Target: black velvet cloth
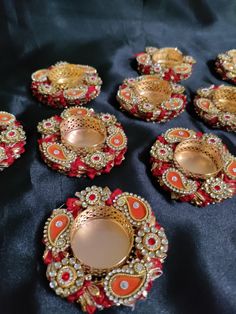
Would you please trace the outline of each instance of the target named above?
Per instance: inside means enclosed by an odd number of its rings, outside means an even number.
[[[23,124],[27,134],[26,153],[9,168],[0,173],[1,236],[0,281],[0,313],[5,314],[21,313],[56,314],[71,314],[80,312],[79,307],[60,298],[49,287],[45,275],[45,267],[42,262],[43,246],[41,242],[45,220],[49,217],[53,208],[60,205],[77,191],[93,184],[121,189],[141,195],[150,202],[160,223],[165,227],[170,244],[168,257],[164,266],[164,275],[156,281],[146,301],[137,303],[134,313],[183,314],[236,314],[236,220],[236,198],[204,208],[198,208],[186,203],[177,203],[169,199],[169,194],[163,193],[150,174],[149,151],[157,135],[172,127],[181,126],[219,135],[228,146],[231,152],[235,154],[235,134],[210,129],[199,120],[192,110],[192,97],[198,87],[224,83],[215,74],[212,61],[218,53],[236,47],[235,33],[236,21],[236,4],[234,0],[213,1],[209,0],[126,1],[116,0],[91,1],[41,0],[0,0],[0,104],[0,109],[14,113]],[[98,177],[93,180],[69,178],[51,170],[41,160],[37,146],[38,137],[36,127],[38,122],[60,112],[39,103],[32,97],[29,87],[31,73],[61,60],[95,66],[104,82],[100,96],[87,105],[97,111],[113,113],[123,124],[128,138],[128,152],[122,165],[113,169],[110,174]],[[133,59],[134,54],[141,51],[148,45],[163,47],[168,46],[177,47],[198,60],[191,78],[183,82],[188,94],[188,106],[184,113],[170,122],[160,125],[137,120],[120,111],[115,96],[119,85],[125,77],[138,76]],[[105,313],[130,313],[130,308],[121,307],[109,309]]]

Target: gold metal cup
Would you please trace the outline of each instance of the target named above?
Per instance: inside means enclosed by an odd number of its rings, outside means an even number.
[[[106,138],[106,128],[102,121],[97,118],[89,116],[81,117],[83,116],[71,116],[68,118],[63,120],[60,125],[61,140],[64,145],[68,148],[80,154],[85,154],[93,152],[101,149],[105,142]]]
[[[123,213],[110,206],[99,206],[95,207],[91,207],[85,210],[77,216],[72,227],[70,235],[71,243],[71,247],[74,254],[83,265],[85,269],[95,275],[100,275],[124,264],[127,259],[128,259],[133,246],[134,236],[134,232],[132,226]]]
[[[236,88],[234,87],[227,86],[223,86],[218,89],[215,90],[212,95],[212,99],[216,107],[220,110],[224,112],[228,112],[234,114],[236,114]]]
[[[133,84],[133,88],[134,94],[138,97],[140,101],[154,104],[158,109],[162,103],[163,102],[169,100],[171,96],[172,90],[171,86],[169,82],[161,79],[154,75],[146,75],[142,80],[138,81],[137,81]]]
[[[83,79],[85,72],[85,68],[74,64],[65,63],[61,63],[54,66],[48,71],[48,78],[51,83],[53,87],[59,90],[63,90],[65,89],[78,87],[78,86],[81,82]]]
[[[176,165],[182,172],[191,177],[196,178],[205,179],[216,176],[222,169],[224,164],[221,153],[217,147],[210,144],[203,140],[192,139],[188,139],[181,142],[177,145],[174,154],[174,161]]]
[[[177,49],[173,48],[162,48],[164,49],[160,49],[153,54],[152,56],[152,60],[156,63],[158,63],[165,66],[166,67],[172,67],[180,64],[183,63],[183,56],[181,52]]]

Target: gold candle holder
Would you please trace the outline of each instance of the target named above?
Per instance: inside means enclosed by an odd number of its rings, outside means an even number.
[[[133,85],[133,89],[134,93],[139,100],[144,103],[151,103],[158,107],[165,101],[169,100],[171,96],[172,90],[170,83],[159,78],[154,76],[150,76],[146,75],[148,76],[143,77],[143,79],[139,81],[135,81]]]
[[[105,142],[106,138],[106,128],[102,121],[97,118],[89,116],[71,116],[68,118],[63,120],[60,125],[61,140],[64,145],[68,148],[76,152],[81,154],[85,154],[93,152],[97,150],[101,149]]]
[[[174,161],[177,167],[184,173],[188,176],[195,178],[206,179],[211,177],[215,177],[222,169],[224,165],[224,162],[220,151],[217,147],[210,144],[203,140],[193,139],[189,139],[181,142],[176,146],[174,153]]]
[[[212,94],[212,100],[216,108],[220,110],[220,111],[227,112],[234,114],[236,114],[236,88],[234,88],[227,86],[223,86],[220,88],[215,90]]]
[[[156,63],[164,65],[166,67],[173,67],[177,65],[179,65],[183,63],[183,54],[178,50],[174,48],[162,48],[153,53],[152,58],[152,60]]]
[[[124,264],[129,257],[133,246],[134,238],[134,231],[131,224],[122,212],[118,211],[114,207],[104,206],[97,206],[88,208],[78,215],[73,224],[70,234],[71,247],[74,255],[88,272],[99,275],[107,272]]]
[[[85,68],[75,64],[63,63],[59,63],[51,68],[48,72],[48,78],[51,83],[53,87],[59,90],[63,90],[76,87],[83,79],[84,75],[86,72]]]

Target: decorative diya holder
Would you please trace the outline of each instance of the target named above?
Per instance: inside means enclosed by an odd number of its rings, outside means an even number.
[[[0,111],[0,171],[1,171],[13,164],[16,159],[20,157],[21,154],[25,151],[24,147],[26,143],[26,138],[25,133],[21,124],[16,120],[15,116],[9,113],[4,111]]]
[[[116,120],[115,116],[107,113],[101,113],[97,114],[91,109],[76,106],[67,109],[62,112],[61,116],[54,116],[48,119],[44,120],[38,124],[38,130],[42,136],[39,140],[39,148],[44,162],[53,169],[72,177],[79,177],[85,175],[92,178],[103,173],[109,173],[113,166],[120,165],[124,158],[125,153],[127,149],[127,138],[120,123]]]
[[[44,238],[45,250],[43,258],[47,268],[46,276],[49,281],[49,286],[54,290],[56,294],[70,301],[79,303],[84,311],[92,314],[98,309],[102,309],[122,305],[133,307],[138,300],[142,300],[146,298],[154,280],[162,274],[162,267],[168,248],[168,243],[164,230],[157,222],[149,203],[135,194],[123,192],[118,189],[112,192],[107,188],[92,186],[75,194],[76,198],[67,198],[66,205],[54,210],[44,227]]]
[[[171,128],[162,135],[157,137],[156,141],[151,149],[151,170],[153,175],[158,181],[161,187],[171,193],[171,198],[177,200],[184,202],[189,202],[195,205],[204,206],[216,203],[232,197],[236,192],[236,158],[229,152],[227,148],[222,142],[220,138],[212,134],[203,133],[183,128]]]
[[[190,56],[185,56],[179,49],[170,47],[164,48],[146,47],[145,52],[138,53],[136,56],[136,60],[138,65],[138,71],[142,74],[154,74],[165,80],[169,81],[178,82],[185,80],[191,76],[193,64],[197,62]]]
[[[96,69],[90,66],[77,64],[72,64],[65,62],[59,62],[54,65],[46,69],[42,69],[38,70],[31,75],[32,81],[31,87],[33,95],[41,102],[55,108],[63,108],[75,105],[85,104],[98,96],[100,92],[102,81],[98,75]]]
[[[120,105],[121,109],[126,111],[134,116],[147,121],[159,122],[163,123],[174,118],[184,111],[186,104],[186,97],[184,94],[185,90],[183,86],[163,80],[154,75],[147,75],[145,76],[141,76],[137,78],[131,78],[125,79],[121,86],[119,88],[117,95],[117,99]]]
[[[213,85],[208,88],[203,88],[198,90],[196,96],[194,100],[195,109],[198,115],[208,124],[212,127],[219,128],[229,131],[236,131],[236,87],[232,87],[223,85],[217,86]]]
[[[221,76],[223,80],[226,80],[234,84],[236,84],[236,49],[232,49],[218,55],[215,62],[215,68],[217,73]]]

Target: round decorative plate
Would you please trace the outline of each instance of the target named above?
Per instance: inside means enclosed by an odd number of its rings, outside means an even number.
[[[208,88],[203,88],[198,90],[194,101],[195,109],[198,115],[208,124],[212,127],[220,128],[229,131],[236,131],[236,87],[225,86],[223,85],[217,86],[213,85]]]
[[[25,151],[24,147],[26,143],[26,138],[25,133],[21,124],[16,120],[15,116],[9,113],[4,111],[0,111],[0,171],[1,171],[13,164],[16,159],[20,157],[21,154]]]
[[[72,177],[79,177],[85,175],[92,178],[103,173],[109,173],[114,166],[120,164],[124,160],[124,156],[127,149],[127,138],[120,123],[116,120],[115,116],[107,113],[101,113],[97,114],[91,109],[87,109],[83,107],[76,106],[64,110],[60,116],[54,116],[48,119],[44,120],[38,124],[38,130],[42,136],[39,142],[39,147],[43,160],[53,169]]]
[[[190,56],[185,56],[179,49],[175,48],[168,47],[159,49],[154,47],[146,47],[145,52],[138,53],[136,58],[138,66],[138,71],[142,74],[154,74],[168,81],[179,82],[185,80],[191,76],[193,64],[197,62]]]
[[[125,79],[121,86],[119,88],[117,95],[117,99],[120,105],[121,109],[126,111],[134,116],[147,121],[160,122],[165,122],[172,119],[180,114],[185,109],[186,101],[186,96],[184,95],[185,87],[161,79],[155,75],[146,75],[135,78],[131,78]]]
[[[79,105],[87,103],[98,96],[100,92],[102,81],[98,75],[96,69],[90,66],[77,64],[72,64],[65,62],[59,62],[54,65],[46,69],[41,69],[33,73],[31,77],[32,81],[31,87],[33,95],[41,102],[55,108],[64,108],[73,105]]]
[[[118,189],[112,192],[108,187],[104,188],[93,186],[75,194],[76,198],[67,198],[66,205],[54,210],[44,226],[44,238],[45,250],[43,258],[47,268],[46,276],[49,281],[49,285],[59,297],[66,298],[70,302],[80,303],[82,310],[92,314],[98,309],[102,309],[122,305],[133,307],[138,300],[142,300],[146,298],[154,280],[162,274],[162,264],[167,255],[168,243],[164,230],[158,223],[148,202],[139,196],[131,193],[123,192]]]
[[[224,80],[230,81],[231,83],[236,84],[236,49],[232,49],[218,55],[215,62],[215,67],[217,72],[222,78]]]
[[[204,206],[216,203],[232,197],[236,192],[236,157],[230,153],[219,137],[209,133],[203,133],[183,128],[171,128],[161,135],[157,137],[156,141],[151,149],[151,170],[153,175],[158,181],[161,187],[171,193],[171,198],[177,200],[184,202],[189,202],[195,205]]]

